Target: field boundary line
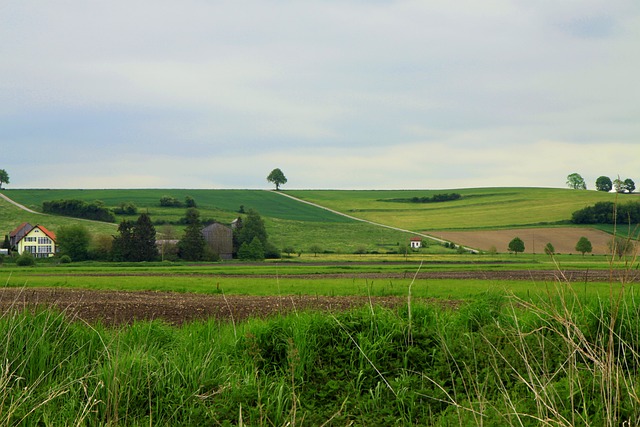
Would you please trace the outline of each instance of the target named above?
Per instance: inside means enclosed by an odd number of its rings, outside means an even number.
[[[442,244],[447,243],[449,241],[426,234],[389,225],[383,224],[360,218],[326,207],[316,203],[304,200],[282,192],[273,190],[264,190],[289,198],[298,202],[307,204],[333,213],[353,220],[366,223],[372,225],[415,235],[441,243]],[[479,251],[475,249],[462,246],[464,249],[476,253]]]

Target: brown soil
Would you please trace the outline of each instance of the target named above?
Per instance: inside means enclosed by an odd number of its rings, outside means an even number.
[[[110,326],[130,323],[136,320],[145,320],[160,319],[175,326],[190,321],[214,318],[227,322],[236,322],[252,317],[263,318],[305,310],[317,310],[325,312],[336,312],[371,304],[391,308],[406,304],[406,298],[390,297],[333,297],[309,296],[236,296],[208,295],[189,293],[155,292],[100,291],[62,288],[2,288],[0,292],[0,316],[13,311],[32,310],[38,307],[54,307],[64,312],[68,318],[94,323],[99,322]],[[456,306],[457,302],[451,301],[447,305]]]
[[[433,236],[472,248],[488,251],[493,247],[499,252],[507,252],[508,243],[515,237],[519,237],[525,242],[525,253],[544,253],[544,248],[547,243],[552,243],[556,252],[563,254],[578,253],[575,249],[576,244],[581,237],[587,237],[592,244],[592,254],[597,255],[607,255],[611,253],[609,246],[612,236],[600,230],[585,228],[560,227],[556,228],[536,228],[482,231],[462,231],[434,232]]]

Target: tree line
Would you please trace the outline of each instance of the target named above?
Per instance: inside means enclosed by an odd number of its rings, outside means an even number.
[[[588,206],[572,213],[571,222],[577,224],[640,224],[640,202],[615,203],[613,202],[597,202],[592,206]]]
[[[596,179],[595,186],[597,191],[609,192],[614,189],[617,193],[626,194],[631,194],[636,190],[635,183],[630,177],[623,180],[619,178],[613,180],[606,176],[601,176]],[[578,173],[572,173],[567,176],[567,186],[572,189],[583,190],[587,189],[586,183],[583,177]]]

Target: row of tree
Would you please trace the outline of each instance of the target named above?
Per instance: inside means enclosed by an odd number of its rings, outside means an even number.
[[[617,203],[611,202],[597,202],[592,206],[588,206],[572,213],[571,221],[576,224],[640,224],[640,202]]]
[[[597,178],[595,185],[597,191],[609,192],[615,189],[616,192],[621,193],[627,193],[629,194],[634,192],[636,187],[634,182],[630,177],[623,180],[619,178],[612,180],[606,176],[601,176]],[[584,178],[578,173],[572,173],[567,176],[567,184],[569,188],[581,190],[586,190],[587,188]]]
[[[154,261],[168,257],[189,261],[218,260],[218,254],[213,253],[207,244],[202,232],[203,226],[199,211],[193,207],[185,211],[185,228],[182,237],[175,243],[162,241],[158,244],[157,233],[150,216],[146,213],[141,214],[136,221],[124,220],[119,224],[117,236],[97,236],[94,240],[83,225],[62,226],[57,233],[57,243],[61,257],[65,255],[76,261],[91,259],[131,262]],[[280,258],[280,251],[269,241],[264,222],[257,211],[249,210],[246,217],[238,219],[233,235],[234,252],[240,260],[262,260],[266,258]],[[93,240],[93,249],[89,249]]]
[[[115,215],[110,209],[106,207],[102,201],[86,202],[81,200],[69,199],[60,199],[62,200],[47,201],[43,202],[42,209],[44,213],[87,219],[106,222],[115,222]]]

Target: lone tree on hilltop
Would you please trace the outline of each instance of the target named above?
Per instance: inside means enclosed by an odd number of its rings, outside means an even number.
[[[514,252],[516,255],[521,252],[524,252],[525,248],[525,245],[523,240],[518,237],[516,237],[510,241],[508,245],[508,248],[509,252]]]
[[[609,177],[605,176],[600,176],[596,181],[595,186],[596,184],[596,190],[599,191],[608,192],[612,190],[613,186],[612,180]]]
[[[5,169],[0,169],[0,189],[2,188],[2,184],[4,183],[8,184],[9,182],[9,176]]]
[[[577,173],[573,173],[569,175],[568,174],[566,184],[567,184],[569,188],[580,190],[585,190],[587,189],[585,181],[581,175]]]
[[[267,181],[275,184],[276,186],[276,191],[280,190],[278,186],[286,184],[287,180],[287,179],[281,169],[277,168],[273,170],[272,170],[270,174],[268,175],[267,180]]]
[[[633,180],[629,178],[628,178],[624,180],[624,186],[625,190],[629,193],[633,193],[635,190],[635,184]]]
[[[576,251],[581,252],[583,256],[587,253],[591,253],[592,251],[592,245],[588,238],[584,237],[580,238],[575,247]]]

